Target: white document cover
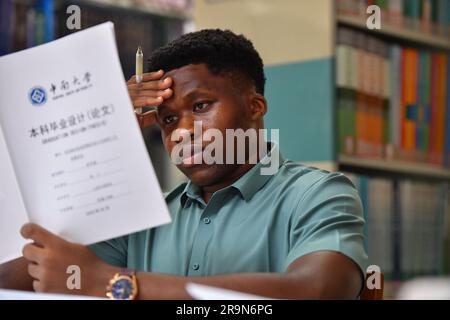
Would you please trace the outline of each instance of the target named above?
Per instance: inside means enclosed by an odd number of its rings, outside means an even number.
[[[0,58],[0,125],[6,144],[5,148],[0,135],[0,181],[0,263],[12,257],[9,248],[16,248],[24,244],[18,231],[25,218],[44,227],[70,241],[85,244],[89,244],[146,229],[170,222],[170,216],[142,137],[126,87],[118,56],[115,42],[113,24],[109,22],[73,34],[47,44],[5,56]],[[3,229],[12,231],[4,234]]]

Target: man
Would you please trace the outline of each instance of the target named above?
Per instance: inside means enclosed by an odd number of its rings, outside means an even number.
[[[28,224],[22,228],[22,235],[35,243],[24,246],[22,258],[0,267],[0,286],[35,290],[41,292],[57,292],[104,296],[107,292],[115,298],[164,299],[179,299],[190,298],[185,289],[186,283],[193,282],[222,287],[269,297],[295,299],[350,299],[357,298],[362,287],[367,258],[363,248],[363,220],[361,203],[356,190],[349,180],[339,173],[330,173],[296,164],[281,157],[278,169],[273,175],[261,175],[262,162],[195,164],[192,156],[183,155],[183,161],[177,166],[190,180],[164,196],[173,218],[172,223],[87,247],[67,242],[36,225]],[[229,31],[204,30],[185,35],[166,46],[155,51],[149,61],[149,70],[161,70],[144,75],[144,82],[136,84],[133,77],[127,84],[135,108],[153,104],[159,109],[148,113],[139,120],[144,126],[156,123],[161,127],[163,141],[169,154],[183,141],[172,134],[182,129],[194,138],[194,123],[200,122],[203,130],[216,129],[223,133],[228,129],[258,130],[264,128],[263,119],[267,109],[264,93],[265,80],[262,61],[250,41]],[[66,287],[68,265],[78,265],[81,270],[81,290],[71,290]],[[268,154],[261,154],[258,160],[280,151],[277,144],[270,144]],[[204,152],[208,144],[203,141],[201,147]],[[224,153],[232,151],[224,146]]]

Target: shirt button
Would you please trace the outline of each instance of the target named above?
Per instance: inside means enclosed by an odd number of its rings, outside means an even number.
[[[204,218],[203,221],[205,224],[208,224],[212,221],[208,218]]]
[[[198,270],[199,268],[199,264],[194,264],[192,267],[193,270]]]

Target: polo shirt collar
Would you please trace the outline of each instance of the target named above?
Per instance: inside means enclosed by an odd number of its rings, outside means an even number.
[[[247,201],[249,201],[257,191],[258,191],[271,179],[273,175],[265,175],[261,174],[261,169],[265,167],[269,167],[270,163],[270,157],[276,153],[278,154],[279,163],[278,164],[278,169],[280,168],[284,161],[279,150],[279,146],[275,143],[268,143],[268,149],[270,150],[264,158],[240,178],[230,186],[236,188],[241,194],[243,198]]]
[[[255,193],[261,189],[272,177],[274,175],[265,175],[261,174],[261,169],[270,166],[270,157],[277,152],[279,161],[278,168],[284,163],[284,159],[280,153],[278,144],[274,143],[268,143],[268,147],[270,150],[263,159],[231,185],[221,190],[233,188],[239,191],[242,197],[247,201],[251,199]],[[182,192],[180,199],[181,204],[183,207],[187,199],[203,201],[201,197],[201,189],[191,181],[189,181]]]

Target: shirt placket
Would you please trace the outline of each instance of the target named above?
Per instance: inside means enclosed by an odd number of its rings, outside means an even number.
[[[188,276],[200,276],[205,275],[206,269],[205,271],[206,263],[205,259],[207,256],[207,246],[213,234],[213,230],[214,222],[216,216],[219,208],[217,204],[219,204],[222,197],[222,195],[218,194],[214,194],[207,205],[202,213],[200,218],[198,227],[194,238],[191,257],[189,261]]]

